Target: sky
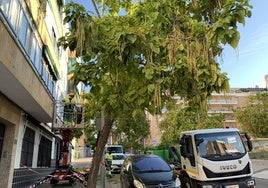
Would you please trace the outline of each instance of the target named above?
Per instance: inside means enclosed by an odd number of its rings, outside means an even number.
[[[251,88],[256,87],[265,88],[266,86],[264,75],[268,74],[268,0],[250,0],[250,4],[253,6],[251,19],[247,17],[245,26],[239,23],[240,40],[238,46],[236,50],[228,46],[224,47],[224,51],[222,55],[222,61],[219,62],[222,72],[227,72],[231,89],[232,88]],[[74,2],[82,4],[86,8],[92,10],[93,5],[91,0],[73,0]],[[67,3],[71,0],[66,0]]]
[[[223,54],[223,61],[221,64],[221,70],[228,73],[229,81],[231,87],[242,87],[246,88],[251,87],[256,87],[265,88],[266,86],[264,77],[268,72],[268,8],[268,0],[251,0],[250,3],[253,6],[251,18],[246,19],[246,23],[245,26],[240,25],[239,29],[240,35],[240,39],[237,51],[235,51],[229,47],[226,47]]]

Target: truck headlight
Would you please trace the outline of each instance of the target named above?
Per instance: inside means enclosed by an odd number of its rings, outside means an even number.
[[[255,180],[249,180],[248,182],[247,180],[247,185],[248,187],[256,185],[255,184]]]
[[[213,186],[211,185],[202,185],[202,188],[213,188]]]
[[[179,178],[176,178],[175,182],[174,183],[174,187],[176,188],[180,188],[181,187],[181,183]]]
[[[134,184],[135,188],[145,188],[145,187],[142,182],[138,181],[139,180],[134,179]]]

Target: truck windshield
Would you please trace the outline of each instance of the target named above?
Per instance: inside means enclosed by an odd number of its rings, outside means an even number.
[[[123,148],[120,146],[108,146],[107,148],[107,152],[116,153],[123,153]]]
[[[209,158],[210,157],[219,157],[223,156],[227,157],[227,156],[231,157],[235,157],[246,154],[245,153],[245,149],[239,133],[237,132],[222,132],[220,133],[211,133],[199,134],[195,135],[195,141],[197,149],[198,152],[201,157]]]

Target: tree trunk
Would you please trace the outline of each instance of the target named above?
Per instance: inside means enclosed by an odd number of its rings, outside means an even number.
[[[107,142],[110,132],[113,122],[113,120],[109,120],[107,119],[106,118],[105,123],[101,131],[99,132],[97,142],[96,148],[94,152],[93,158],[90,170],[89,175],[88,181],[87,188],[96,188],[97,179],[100,166],[105,146]]]

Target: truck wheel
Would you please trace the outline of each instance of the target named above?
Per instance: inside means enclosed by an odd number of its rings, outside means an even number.
[[[191,188],[190,183],[188,182],[186,183],[185,184],[185,188]]]
[[[74,185],[74,180],[72,179],[69,180],[69,185],[72,186]]]
[[[191,180],[187,175],[185,178],[184,176],[181,180],[182,188],[192,188],[191,185]]]
[[[50,184],[52,185],[56,185],[59,181],[53,178],[50,180]]]
[[[83,183],[84,187],[87,187],[87,182],[85,182]]]
[[[196,181],[190,178],[189,177],[185,183],[185,188],[198,188],[197,185]]]

